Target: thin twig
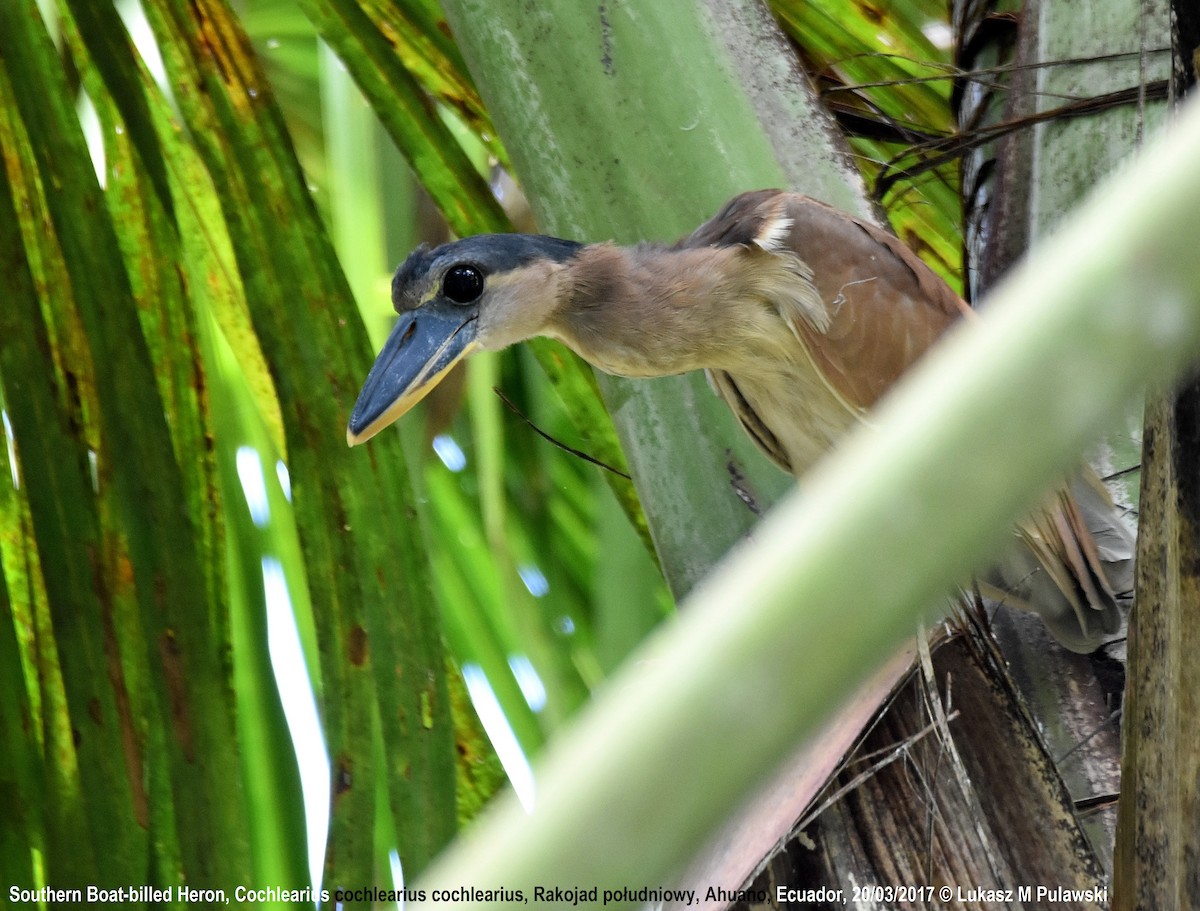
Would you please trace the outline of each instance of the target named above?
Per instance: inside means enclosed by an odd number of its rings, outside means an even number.
[[[563,443],[542,430],[513,403],[499,387],[493,387],[493,391],[497,394],[501,401],[535,432],[540,436],[562,450],[623,478],[629,481],[633,480],[630,475],[588,454]]]

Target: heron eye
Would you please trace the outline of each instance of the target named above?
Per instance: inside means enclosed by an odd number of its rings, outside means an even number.
[[[457,304],[468,304],[479,298],[484,288],[484,277],[480,270],[472,266],[466,265],[456,265],[449,269],[443,277],[442,294]]]

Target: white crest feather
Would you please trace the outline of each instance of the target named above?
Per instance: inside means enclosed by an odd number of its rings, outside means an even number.
[[[793,225],[793,219],[782,214],[782,207],[779,211],[764,219],[763,223],[752,242],[761,249],[767,252],[774,253],[781,252],[785,241]]]

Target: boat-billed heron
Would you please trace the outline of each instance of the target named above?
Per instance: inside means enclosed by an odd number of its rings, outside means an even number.
[[[812,465],[950,325],[972,312],[956,293],[892,234],[804,196],[772,189],[735,196],[716,216],[673,245],[583,244],[545,236],[483,235],[413,252],[396,272],[391,291],[400,318],[368,376],[348,423],[350,445],[365,441],[412,408],[455,364],[475,350],[497,350],[537,335],[559,339],[603,372],[649,378],[703,368],[746,432],[777,465],[799,477]],[[1095,477],[1054,493],[1019,529],[1013,553],[986,577],[1009,600],[1035,610],[1065,647],[1089,652],[1122,623],[1114,592],[1128,585],[1127,578],[1107,578],[1101,551],[1116,553],[1117,570],[1129,574],[1130,536]]]

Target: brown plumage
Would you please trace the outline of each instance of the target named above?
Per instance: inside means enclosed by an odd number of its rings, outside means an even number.
[[[454,363],[477,348],[495,350],[538,334],[560,339],[599,369],[625,376],[660,376],[705,368],[712,384],[760,448],[783,469],[800,476],[840,438],[950,325],[972,313],[956,293],[893,235],[799,194],[766,189],[735,196],[716,216],[673,245],[585,245],[527,234],[482,236],[415,252],[398,270],[392,291],[401,319],[368,378],[350,421],[349,442],[362,442],[411,407]],[[1089,476],[1075,482],[1076,492],[1056,491],[1017,531],[1013,548],[986,580],[1000,596],[1037,611],[1065,647],[1088,652],[1121,625],[1114,589],[1125,590],[1131,570],[1132,541],[1099,483]]]

